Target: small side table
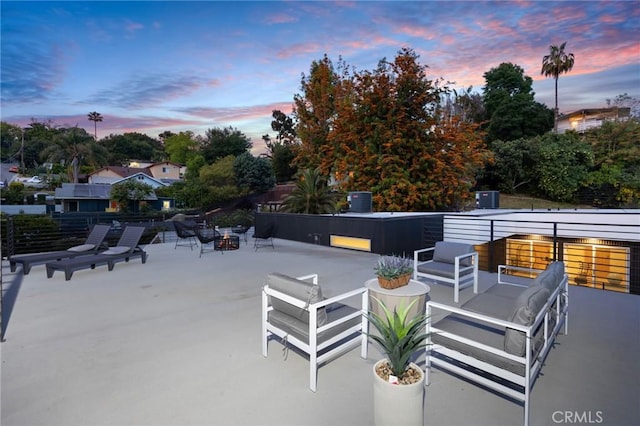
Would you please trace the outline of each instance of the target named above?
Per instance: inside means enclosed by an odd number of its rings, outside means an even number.
[[[418,299],[409,312],[408,317],[412,318],[418,315],[423,315],[425,312],[427,297],[430,291],[430,286],[419,281],[411,279],[406,286],[393,289],[383,289],[379,284],[376,277],[365,282],[365,287],[369,288],[369,310],[377,315],[384,315],[378,303],[370,297],[373,296],[385,304],[385,305],[392,313],[395,308],[400,306],[407,307],[412,301]]]

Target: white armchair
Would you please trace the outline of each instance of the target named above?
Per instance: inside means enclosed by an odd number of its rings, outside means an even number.
[[[315,392],[317,384],[317,370],[319,365],[346,352],[359,345],[361,346],[361,357],[367,359],[367,337],[362,331],[368,331],[368,321],[363,313],[367,308],[367,289],[363,287],[337,296],[326,299],[322,296],[322,291],[318,283],[318,275],[315,274],[294,278],[278,273],[273,273],[268,275],[268,283],[263,287],[262,298],[262,348],[263,356],[267,356],[269,339],[275,336],[279,337],[285,345],[290,344],[309,355],[310,369],[310,390]],[[358,298],[357,309],[344,304],[349,298]]]
[[[454,289],[454,302],[458,303],[460,290],[469,286],[473,285],[474,293],[478,293],[478,253],[474,251],[473,246],[468,244],[440,241],[433,247],[414,251],[414,270],[413,277],[416,281],[420,278],[425,278],[440,282],[453,285]],[[433,251],[433,259],[424,261],[422,256],[429,251]]]

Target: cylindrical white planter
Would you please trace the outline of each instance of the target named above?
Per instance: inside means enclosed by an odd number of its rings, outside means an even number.
[[[369,310],[377,315],[382,316],[383,314],[382,310],[377,302],[371,298],[372,296],[383,302],[388,309],[392,312],[401,306],[406,307],[412,302],[417,299],[417,301],[410,310],[407,318],[412,319],[418,315],[422,315],[425,313],[426,299],[430,290],[430,286],[416,280],[410,280],[408,285],[393,289],[383,289],[379,284],[376,277],[365,282],[365,287],[369,288]]]
[[[417,383],[408,385],[396,385],[385,382],[376,372],[376,367],[381,363],[387,361],[383,359],[379,361],[375,364],[373,369],[374,381],[374,422],[375,426],[422,426],[424,419],[424,373],[419,366],[413,363],[409,364],[413,367],[419,370],[422,374],[421,380]]]

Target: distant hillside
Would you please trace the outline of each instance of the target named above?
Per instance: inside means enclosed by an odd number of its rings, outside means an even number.
[[[587,205],[583,205],[560,202],[556,202],[524,195],[509,195],[500,193],[499,198],[499,207],[505,209],[566,209],[570,208],[591,209],[595,207]]]

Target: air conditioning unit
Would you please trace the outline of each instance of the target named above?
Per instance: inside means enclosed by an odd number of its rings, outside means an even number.
[[[368,213],[372,212],[372,192],[349,192],[347,199],[349,203],[349,212]]]
[[[480,209],[495,209],[499,208],[499,191],[477,191],[476,194],[476,207]]]

